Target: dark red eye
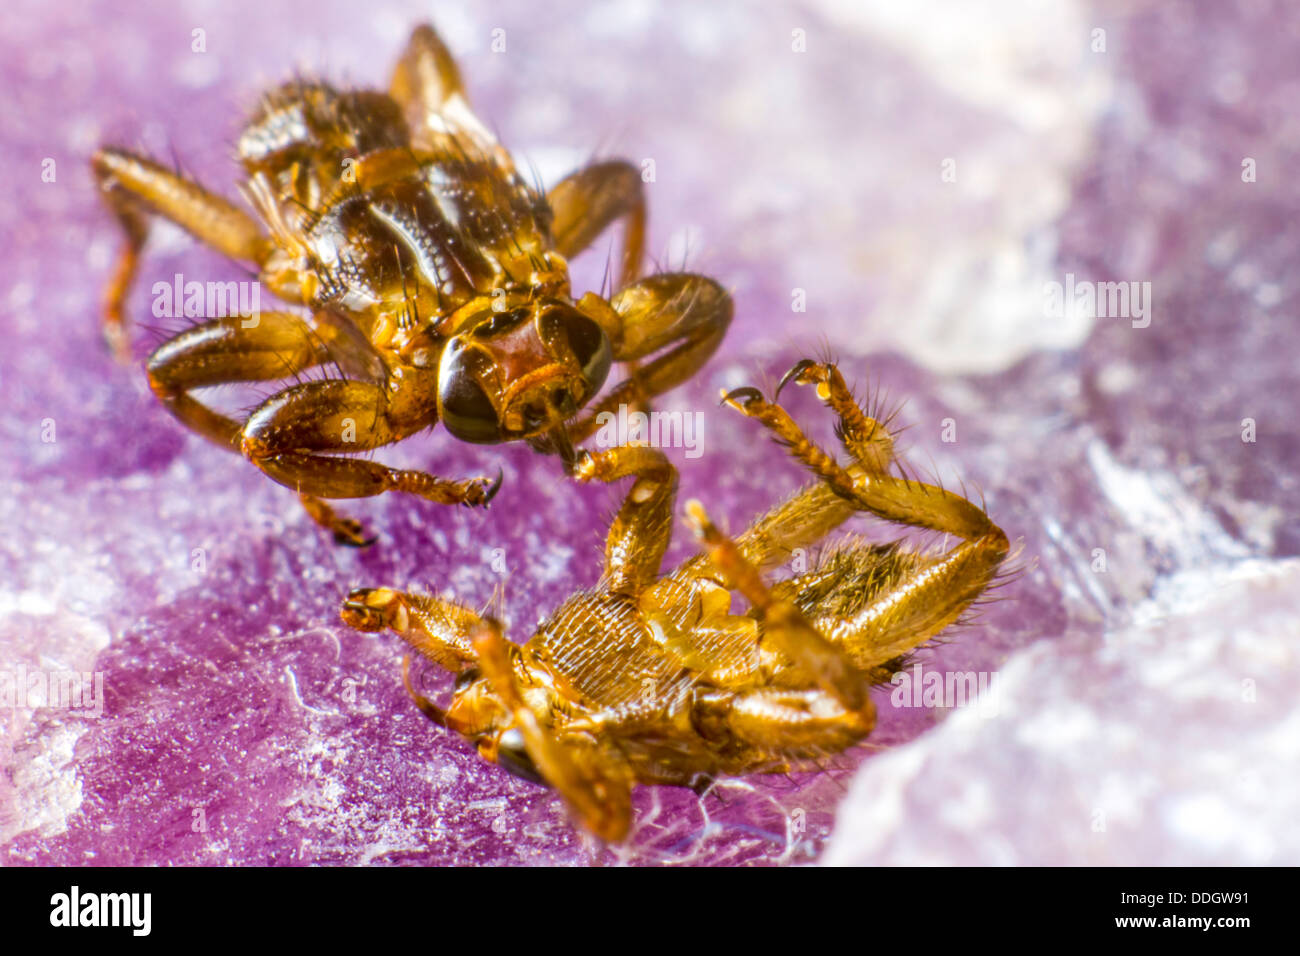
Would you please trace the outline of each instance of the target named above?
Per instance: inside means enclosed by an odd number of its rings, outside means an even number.
[[[602,387],[609,373],[612,357],[610,342],[603,330],[596,322],[577,312],[565,311],[561,317],[567,340],[582,370],[582,374],[587,387],[583,400],[588,399]]]
[[[474,443],[494,443],[501,440],[499,422],[496,410],[475,374],[486,359],[477,348],[467,348],[459,339],[453,339],[444,350],[439,368],[438,399],[440,418],[449,431],[462,440]]]

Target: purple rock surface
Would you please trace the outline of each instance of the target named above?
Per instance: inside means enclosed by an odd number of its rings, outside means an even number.
[[[798,358],[830,349],[851,381],[902,400],[908,461],[948,483],[966,482],[1017,544],[1016,574],[977,619],[916,656],[923,672],[987,684],[975,703],[879,690],[880,726],[868,743],[814,774],[729,781],[707,798],[667,788],[638,790],[636,834],[625,848],[596,848],[571,828],[556,796],[514,779],[420,717],[401,688],[399,640],[347,630],[337,608],[350,586],[389,584],[487,603],[499,589],[515,640],[571,592],[598,579],[602,534],[622,489],[576,486],[526,448],[473,448],[437,432],[381,453],[382,460],[453,476],[505,472],[503,490],[486,513],[391,496],[346,506],[381,536],[368,551],[336,548],[303,515],[289,492],[183,430],[150,396],[141,371],[114,363],[98,340],[100,297],[121,237],[93,191],[86,158],[102,141],[143,148],[234,197],[233,139],[258,92],[298,68],[376,87],[428,5],[338,2],[61,6],[22,0],[1,13],[5,101],[1,279],[0,520],[0,862],[7,864],[1300,863],[1300,523],[1297,519],[1297,184],[1300,11],[1288,3],[922,2],[883,5],[607,4],[438,4],[437,25],[458,57],[478,113],[549,183],[594,154],[652,161],[650,250],[663,265],[709,272],[735,292],[737,317],[717,359],[659,407],[704,415],[699,458],[675,448],[684,497],[698,497],[732,529],[806,480],[750,423],[714,405],[719,387],[771,383]],[[139,357],[179,322],[150,316],[149,285],[163,278],[244,279],[237,266],[161,227],[155,231],[132,303]],[[575,262],[575,286],[598,287],[610,245]],[[827,444],[831,423],[806,393],[789,406]],[[48,695],[71,672],[92,675],[80,707]],[[265,392],[231,388],[217,399],[248,408]],[[668,561],[692,553],[683,528]],[[864,520],[852,530],[896,535]]]

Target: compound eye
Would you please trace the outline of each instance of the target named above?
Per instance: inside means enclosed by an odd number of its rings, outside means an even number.
[[[504,733],[500,739],[496,762],[515,777],[547,787],[547,782],[535,765],[525,747],[522,735],[517,729],[513,728]]]
[[[587,400],[603,386],[611,367],[612,355],[610,342],[604,331],[596,322],[577,312],[565,312],[562,317],[567,340],[581,368],[587,391],[582,400]]]
[[[453,687],[453,692],[459,692],[479,680],[481,676],[481,670],[477,667],[469,667],[456,676]]]
[[[494,443],[501,441],[500,426],[496,410],[474,372],[483,359],[477,349],[465,348],[463,343],[453,340],[444,351],[439,370],[438,399],[440,418],[447,429],[459,439],[474,443]]]

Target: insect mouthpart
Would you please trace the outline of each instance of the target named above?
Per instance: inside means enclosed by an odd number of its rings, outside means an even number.
[[[587,385],[580,375],[575,375],[556,364],[538,371],[535,381],[521,383],[510,390],[502,419],[506,431],[513,436],[530,437],[544,431],[561,428],[564,422],[573,417],[588,396]]]
[[[439,411],[446,428],[463,440],[478,443],[493,443],[532,437],[555,429],[574,416],[605,382],[612,360],[612,347],[601,326],[571,305],[555,300],[540,300],[510,312],[490,313],[452,337],[444,348],[439,369]]]

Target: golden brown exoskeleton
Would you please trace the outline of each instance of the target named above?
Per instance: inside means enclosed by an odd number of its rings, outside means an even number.
[[[239,138],[238,153],[247,177],[243,189],[266,228],[235,205],[145,157],[107,146],[94,155],[93,172],[129,239],[107,293],[105,331],[120,356],[129,354],[123,311],[151,216],[165,217],[226,255],[255,265],[263,288],[310,311],[211,317],[162,344],[147,360],[151,388],[183,424],[226,448],[241,452],[274,480],[299,492],[309,513],[344,543],[365,544],[358,524],[336,513],[323,501],[403,491],[444,503],[487,505],[501,479],[450,480],[342,455],[392,444],[440,421],[459,439],[480,444],[524,440],[573,462],[573,444],[592,434],[599,412],[638,406],[691,377],[718,347],[732,316],[731,298],[714,280],[690,273],[663,273],[639,280],[646,218],[640,170],[625,161],[596,162],[567,177],[543,196],[521,178],[510,157],[470,110],[455,62],[431,27],[420,26],[396,68],[388,92],[341,91],[319,82],[293,81],[267,94]],[[608,300],[592,292],[573,300],[566,260],[590,245],[605,228],[622,219],[625,227],[617,290]],[[299,382],[274,394],[240,423],[199,402],[192,390],[224,383],[289,379],[320,365],[335,365],[345,376]],[[625,381],[594,403],[614,360],[635,363]]]
[[[838,418],[838,431],[853,461],[844,466],[808,440],[780,406],[768,402],[752,387],[725,394],[725,402],[768,427],[821,480],[761,517],[733,541],[719,532],[696,501],[686,504],[687,519],[706,550],[661,578],[659,568],[669,542],[677,475],[657,449],[629,446],[582,455],[575,473],[585,481],[636,478],[608,532],[605,574],[596,589],[571,596],[523,647],[506,641],[498,623],[454,602],[382,588],[353,590],[343,606],[343,620],[362,631],[392,628],[424,657],[459,675],[446,710],[407,687],[427,717],[477,744],[480,754],[519,775],[557,788],[579,823],[607,841],[623,840],[630,826],[630,790],[635,783],[700,786],[720,775],[786,771],[847,748],[866,736],[875,722],[869,687],[890,680],[906,653],[952,625],[989,586],[1008,552],[1008,539],[980,508],[958,494],[898,475],[892,435],[856,403],[835,366],[804,361],[783,380],[813,385]],[[926,553],[851,539],[825,553],[815,568],[768,586],[761,573],[788,560],[793,550],[813,545],[856,512],[956,536],[961,542],[947,552]],[[731,614],[732,591],[749,602],[748,614]]]

